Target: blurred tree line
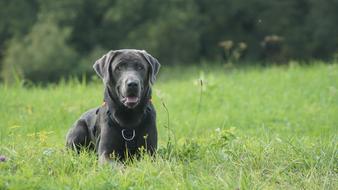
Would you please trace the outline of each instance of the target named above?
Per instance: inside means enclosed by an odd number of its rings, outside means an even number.
[[[219,60],[222,56],[226,59],[268,60],[277,62],[281,60],[296,59],[328,59],[338,54],[338,0],[327,0],[323,1],[315,0],[238,0],[234,1],[224,0],[98,0],[0,0],[0,65],[2,79],[9,81],[22,76],[34,81],[54,81],[63,76],[78,75],[91,72],[91,66],[94,60],[110,49],[131,48],[144,49],[160,59],[163,64],[184,64],[195,63],[202,60]]]

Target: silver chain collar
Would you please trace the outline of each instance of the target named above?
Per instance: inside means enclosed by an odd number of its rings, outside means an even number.
[[[135,131],[133,128],[133,133],[132,137],[128,138],[129,137],[126,137],[125,133],[126,129],[123,129],[121,132],[122,136],[124,140],[129,141],[133,140],[135,137]]]

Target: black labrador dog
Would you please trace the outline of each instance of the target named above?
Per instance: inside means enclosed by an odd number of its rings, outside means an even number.
[[[142,148],[151,154],[155,153],[157,146],[156,113],[151,100],[151,86],[155,80],[161,64],[155,58],[143,50],[123,49],[122,50],[110,51],[102,57],[96,61],[93,67],[96,72],[102,79],[105,87],[104,92],[104,102],[102,106],[85,112],[75,123],[69,131],[67,135],[66,142],[67,147],[73,148],[77,151],[84,147],[91,149],[96,151],[102,164],[114,157],[124,161],[128,156],[137,155]]]

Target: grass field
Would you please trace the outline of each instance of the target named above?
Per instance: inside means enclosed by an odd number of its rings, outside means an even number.
[[[64,82],[46,87],[10,87],[0,84],[0,155],[6,156],[7,160],[0,163],[0,189],[170,189],[338,189],[338,153],[337,148],[338,132],[338,64],[322,64],[299,66],[295,64],[289,66],[264,68],[258,67],[240,68],[208,67],[204,66],[187,68],[165,68],[161,71],[158,82],[154,87],[153,101],[158,113],[157,123],[159,134],[159,149],[155,161],[145,155],[141,160],[128,163],[123,167],[98,166],[95,154],[85,152],[78,156],[64,150],[66,132],[70,126],[85,110],[100,105],[102,100],[102,86],[99,81],[90,83],[78,82]]]

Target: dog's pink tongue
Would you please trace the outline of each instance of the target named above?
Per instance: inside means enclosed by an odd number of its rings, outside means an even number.
[[[138,101],[138,97],[126,97],[126,103],[136,103]]]

